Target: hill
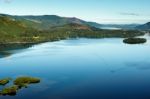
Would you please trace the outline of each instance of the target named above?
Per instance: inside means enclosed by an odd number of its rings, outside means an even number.
[[[90,25],[88,26],[97,27],[101,25],[95,22],[88,22],[74,17],[70,18],[72,17],[62,17],[55,15],[40,15],[34,16],[30,15],[26,16],[16,16],[4,14],[0,14],[0,16],[5,16],[6,18],[6,16],[13,19],[13,20],[20,21],[26,25],[26,26],[41,30],[47,30],[51,28],[52,27],[57,26],[61,26],[63,25],[72,23],[84,25]]]
[[[147,23],[136,27],[136,29],[143,30],[150,30],[150,22]]]
[[[95,27],[95,25],[98,23],[90,22],[91,23],[75,18],[69,18],[61,17],[53,15],[35,16],[14,16],[2,14],[0,16],[0,34],[1,38],[0,40],[0,44],[23,43],[37,43],[41,42],[54,41],[63,39],[74,38],[84,37],[89,38],[96,38],[115,37],[132,37],[142,35],[144,35],[144,33],[139,31],[133,30],[103,30]]]

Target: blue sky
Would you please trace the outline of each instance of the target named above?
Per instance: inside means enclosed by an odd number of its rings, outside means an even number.
[[[150,0],[0,0],[0,13],[3,13],[17,15],[45,15],[43,14],[51,15],[56,15],[68,17],[76,17],[89,21],[94,21],[100,23],[118,23],[116,24],[125,23],[144,23],[150,21]]]

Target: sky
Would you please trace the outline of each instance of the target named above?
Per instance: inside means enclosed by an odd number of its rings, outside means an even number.
[[[0,0],[0,13],[6,14],[17,15],[57,15],[67,17],[75,17],[88,21],[92,21],[105,24],[123,24],[142,23],[140,24],[145,23],[150,21],[150,0]]]

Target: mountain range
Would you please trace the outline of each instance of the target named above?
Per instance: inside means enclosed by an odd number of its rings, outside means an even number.
[[[150,22],[147,23],[142,25],[137,26],[136,29],[145,30],[150,30]]]
[[[23,16],[12,15],[4,14],[0,14],[0,17],[6,17],[14,21],[20,22],[25,25],[24,26],[41,30],[47,30],[53,27],[60,26],[67,24],[73,23],[77,24],[86,25],[93,27],[105,29],[109,28],[113,29],[111,28],[126,29],[146,29],[150,28],[149,23],[143,25],[139,24],[102,24],[94,22],[90,22],[74,17],[62,17],[55,15],[39,15],[35,16],[31,15]]]
[[[9,43],[28,43],[33,42],[31,43],[39,42],[52,41],[64,39],[73,38],[83,37],[90,38],[95,38],[114,37],[132,37],[137,36],[144,35],[144,33],[138,30],[134,30],[133,28],[134,26],[136,27],[138,25],[107,25],[101,24],[94,22],[88,22],[74,17],[72,18],[56,16],[57,15],[51,15],[27,16],[18,16],[14,15],[0,14],[0,35],[1,39],[0,40],[0,44]],[[122,29],[115,30],[103,29],[101,28],[105,26],[106,28],[107,26],[112,27],[114,26],[120,28]],[[132,30],[131,28],[132,26]]]
[[[67,24],[74,23],[76,24],[87,25],[94,27],[100,27],[101,25],[95,22],[88,22],[74,17],[70,18],[66,17],[62,17],[54,15],[47,15],[31,16],[32,15],[26,16],[16,16],[4,14],[0,14],[0,17],[6,17],[12,20],[13,21],[21,22],[23,24],[27,27],[31,27],[36,29],[47,30],[53,27],[60,26]]]

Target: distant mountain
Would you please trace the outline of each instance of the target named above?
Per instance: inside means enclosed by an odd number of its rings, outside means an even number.
[[[62,17],[55,15],[47,15],[31,16],[32,15],[24,16],[16,16],[4,14],[0,14],[0,16],[5,16],[6,18],[6,16],[14,20],[22,22],[23,24],[29,27],[31,27],[37,29],[44,30],[42,29],[46,30],[56,26],[61,26],[67,24],[73,23],[77,24],[86,25],[94,27],[100,27],[100,24],[93,22],[88,22],[74,17],[70,18],[72,17]]]
[[[138,24],[104,24],[100,26],[102,27],[100,28],[105,29],[125,29],[129,30],[132,29],[136,29],[134,28],[140,25]]]
[[[93,27],[104,29],[114,29],[112,28],[121,29],[133,29],[138,26],[140,25],[138,24],[101,24],[94,22],[90,22],[79,19],[75,17],[62,17],[55,15],[39,15],[35,16],[31,15],[23,16],[10,15],[4,14],[0,14],[0,16],[3,16],[8,17],[16,21],[20,21],[21,22],[27,27],[33,28],[41,30],[47,30],[51,28],[56,26],[60,26],[72,23],[84,25],[87,25]]]
[[[136,29],[143,30],[150,30],[150,22],[147,23],[136,27]]]
[[[104,25],[94,22],[86,22],[87,25],[98,28],[100,28]]]

